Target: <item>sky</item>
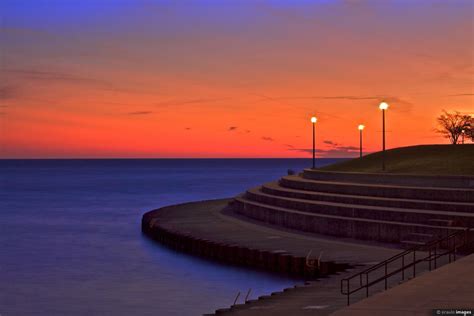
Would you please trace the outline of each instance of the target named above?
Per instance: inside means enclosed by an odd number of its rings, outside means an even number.
[[[474,0],[212,0],[127,0],[1,0],[0,5],[0,158],[75,158],[140,157],[146,158],[271,157],[310,157],[312,138],[310,116],[317,115],[316,144],[318,157],[352,157],[358,155],[359,138],[358,125],[364,123],[364,152],[380,151],[382,142],[380,102],[385,100],[390,106],[386,114],[388,148],[420,144],[447,143],[436,131],[436,117],[444,110],[474,114]]]

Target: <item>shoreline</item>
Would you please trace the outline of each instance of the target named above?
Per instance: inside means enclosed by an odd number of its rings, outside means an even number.
[[[241,308],[248,308],[250,304],[256,308],[277,302],[284,305],[279,307],[278,313],[293,313],[299,310],[299,305],[312,304],[314,294],[327,296],[326,290],[331,289],[331,305],[327,311],[334,311],[345,305],[345,297],[339,293],[340,279],[398,252],[399,250],[372,245],[351,243],[346,240],[324,239],[317,236],[289,231],[245,221],[229,213],[228,204],[232,199],[219,199],[190,202],[167,206],[147,212],[142,216],[142,231],[149,237],[173,249],[225,264],[236,265],[261,271],[294,277],[295,281],[301,280],[305,285],[296,285],[238,304],[216,310],[216,314],[237,311]],[[315,251],[312,258],[314,263],[318,255],[324,254],[319,263],[319,269],[307,266],[306,261],[307,250],[324,249],[324,251]]]

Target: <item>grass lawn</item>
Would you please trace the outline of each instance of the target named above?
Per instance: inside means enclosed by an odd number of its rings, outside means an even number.
[[[407,147],[394,148],[386,151],[386,173],[392,173],[423,174],[428,175],[474,175],[474,144],[466,145],[423,145]],[[377,152],[363,157],[362,159],[357,158],[321,168],[321,170],[332,171],[359,172],[381,172],[382,156],[382,152]]]

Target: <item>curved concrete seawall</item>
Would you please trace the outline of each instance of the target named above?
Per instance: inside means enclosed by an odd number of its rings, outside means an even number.
[[[265,270],[265,271],[293,276],[299,278],[310,279],[314,279],[320,276],[341,271],[349,267],[347,263],[337,263],[329,261],[320,261],[317,268],[306,265],[306,257],[293,254],[285,250],[276,250],[260,248],[257,246],[254,248],[237,243],[228,243],[217,240],[219,238],[211,239],[203,238],[191,232],[167,225],[169,219],[174,217],[174,212],[181,207],[189,207],[198,203],[187,203],[162,208],[145,213],[142,218],[142,230],[146,235],[163,244],[177,250],[224,263]],[[212,224],[214,223],[209,223],[209,229],[213,231]],[[186,218],[190,221],[190,216]]]

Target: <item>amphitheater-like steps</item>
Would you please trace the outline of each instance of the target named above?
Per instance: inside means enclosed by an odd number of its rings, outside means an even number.
[[[295,189],[284,187],[277,182],[265,183],[261,188],[262,192],[272,195],[293,198],[318,201],[342,203],[359,205],[378,206],[384,206],[397,208],[414,209],[422,209],[435,210],[454,212],[470,212],[474,214],[474,203],[460,202],[449,202],[417,199],[397,198],[393,198],[373,196],[357,195],[334,193],[328,193],[324,192]]]
[[[372,184],[352,182],[328,181],[310,180],[297,176],[285,176],[280,179],[280,185],[287,188],[328,193],[333,193],[349,195],[356,195],[393,198],[430,200],[434,201],[457,202],[461,202],[474,203],[474,189],[436,187],[410,186],[405,186],[386,184]]]
[[[422,224],[393,221],[331,215],[301,211],[253,201],[241,196],[235,198],[235,211],[245,216],[271,224],[298,230],[341,237],[368,240],[376,240],[380,241],[398,243],[406,236],[413,233],[421,233],[432,234],[436,236],[444,236],[448,233],[457,231],[464,230],[464,227],[447,227]]]
[[[360,174],[361,181],[355,181],[358,175],[352,174],[324,172],[309,170],[305,170],[301,175],[282,177],[279,181],[265,184],[260,187],[251,189],[235,199],[235,211],[245,216],[275,225],[298,230],[341,237],[399,243],[405,246],[420,246],[450,233],[474,226],[474,190],[470,186],[473,177],[437,177],[415,176],[409,177],[406,184],[402,183],[404,175],[392,175]],[[445,187],[451,182],[456,187]],[[313,176],[316,180],[306,179]]]
[[[323,181],[331,181],[373,184],[405,186],[451,188],[457,188],[464,189],[469,188],[474,189],[474,177],[457,175],[449,176],[405,174],[379,173],[345,172],[331,171],[327,171],[315,169],[305,169],[302,174],[302,177],[307,179]]]
[[[464,212],[453,212],[413,209],[408,209],[388,207],[328,202],[309,200],[285,197],[268,194],[261,191],[259,187],[246,191],[246,197],[250,200],[269,205],[287,208],[288,209],[314,213],[339,216],[357,218],[415,223],[424,224],[435,219],[440,223],[445,222],[452,221],[453,225],[442,225],[445,226],[455,226],[474,227],[474,213]]]

